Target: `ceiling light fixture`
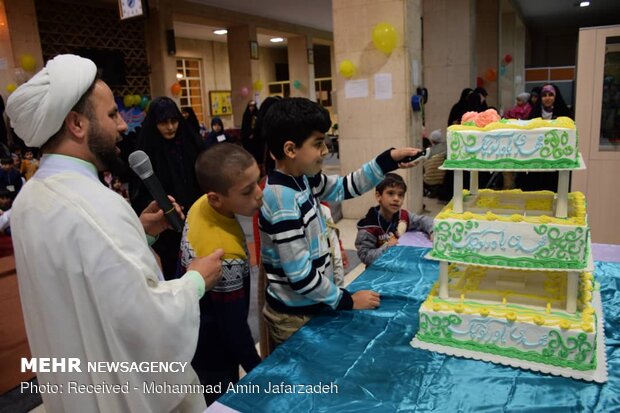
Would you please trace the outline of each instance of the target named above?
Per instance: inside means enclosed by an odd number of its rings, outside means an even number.
[[[284,41],[285,40],[281,37],[272,37],[274,38],[270,38],[270,42],[275,43],[280,43]]]
[[[223,35],[227,34],[227,29],[215,29],[217,30],[213,30],[213,33],[217,35]]]
[[[177,73],[176,76],[176,78],[180,80],[181,79],[183,78],[183,74],[181,73]]]
[[[581,1],[579,5],[581,7],[586,7],[590,6],[590,2],[588,1]]]

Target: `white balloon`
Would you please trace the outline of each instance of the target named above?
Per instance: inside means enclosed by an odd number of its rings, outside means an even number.
[[[518,75],[516,75],[515,78],[515,83],[521,83],[522,81],[522,76]]]

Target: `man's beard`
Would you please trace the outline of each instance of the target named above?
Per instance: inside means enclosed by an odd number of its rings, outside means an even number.
[[[114,176],[122,175],[127,167],[116,152],[116,139],[111,145],[109,137],[106,137],[104,133],[94,119],[90,121],[88,145],[90,150],[101,164],[105,170],[110,171]]]

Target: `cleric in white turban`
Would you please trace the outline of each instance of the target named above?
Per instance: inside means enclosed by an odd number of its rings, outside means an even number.
[[[12,236],[21,302],[32,358],[52,358],[66,363],[64,368],[37,371],[38,382],[59,386],[61,392],[42,392],[45,412],[202,412],[206,407],[197,376],[190,364],[196,349],[200,319],[199,298],[219,280],[223,250],[191,261],[185,276],[165,282],[158,263],[147,242],[147,233],[153,239],[167,227],[163,212],[154,201],[138,218],[128,202],[100,182],[97,172],[109,167],[107,154],[118,158],[116,143],[127,127],[119,112],[111,89],[102,80],[96,80],[96,66],[89,60],[71,54],[54,57],[39,73],[10,95],[7,109],[13,125],[27,145],[41,147],[43,154],[38,171],[23,187],[14,202],[11,215]],[[157,386],[166,384],[193,391],[151,393],[143,389],[151,383]],[[91,386],[102,391],[71,392],[66,386],[72,382],[79,386]],[[106,368],[107,363],[128,366],[120,370]],[[92,362],[105,364],[99,368],[86,368]],[[79,369],[68,368],[78,362]]]
[[[91,60],[74,55],[59,55],[47,62],[46,66],[26,83],[18,88],[9,96],[6,111],[17,134],[29,147],[41,147],[61,128],[66,116],[94,82],[97,72],[97,67]]]

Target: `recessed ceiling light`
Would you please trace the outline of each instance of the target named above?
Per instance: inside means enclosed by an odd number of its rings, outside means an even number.
[[[217,35],[223,35],[227,34],[227,29],[215,29],[217,30],[213,30],[213,33]]]
[[[281,37],[272,37],[274,38],[270,38],[270,42],[275,43],[279,43],[284,41],[285,40]]]
[[[176,76],[176,78],[180,80],[181,79],[183,78],[183,74],[181,73],[177,73]]]
[[[581,1],[579,5],[581,7],[586,7],[590,6],[590,2],[588,1]]]

